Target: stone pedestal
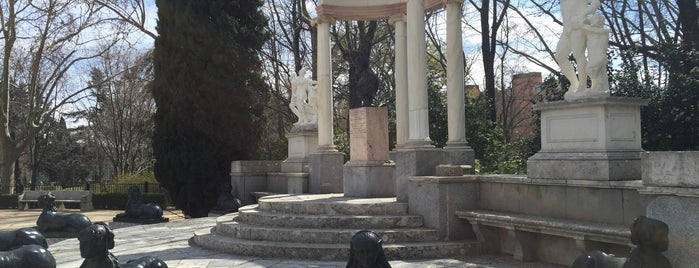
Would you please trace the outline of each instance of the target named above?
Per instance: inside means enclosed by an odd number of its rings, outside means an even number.
[[[350,161],[345,164],[343,171],[343,189],[345,196],[358,197],[390,197],[395,196],[395,164],[389,159],[388,140],[388,115],[386,107],[363,107],[350,110]]]
[[[527,177],[534,179],[594,180],[614,181],[619,180],[641,180],[640,153],[643,151],[641,147],[640,107],[647,104],[647,100],[637,98],[615,97],[602,96],[596,97],[536,104],[533,109],[541,112],[541,139],[542,149],[527,161]]]
[[[318,133],[316,125],[305,125],[301,126],[294,126],[291,131],[287,134],[288,144],[288,158],[282,162],[281,171],[283,172],[298,173],[307,173],[308,171],[309,156],[311,152],[315,151],[318,145]]]
[[[431,176],[436,174],[436,167],[443,163],[443,158],[444,154],[442,148],[426,147],[421,148],[408,148],[392,151],[390,154],[391,158],[396,164],[396,197],[398,202],[409,202],[409,192],[408,187],[410,178],[414,176]]]
[[[332,149],[327,150],[321,150],[311,153],[309,157],[309,174],[308,189],[309,193],[317,194],[334,193],[343,193],[343,184],[342,169],[344,161],[344,155],[336,150]]]

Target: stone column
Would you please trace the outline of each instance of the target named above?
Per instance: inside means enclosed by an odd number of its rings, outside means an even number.
[[[461,9],[463,0],[447,0],[447,78],[448,138],[447,145],[466,146],[465,132],[464,71],[461,20]]]
[[[408,78],[407,74],[408,70],[407,63],[407,48],[406,25],[405,14],[399,14],[391,17],[390,21],[395,27],[395,84],[396,97],[395,101],[396,105],[396,148],[404,147],[407,140],[409,130],[408,113]]]
[[[408,68],[408,91],[410,96],[408,101],[409,119],[409,135],[406,147],[433,147],[429,135],[428,100],[427,85],[427,75],[425,28],[425,15],[424,11],[425,7],[425,0],[408,0],[407,5],[407,51],[410,56],[407,60]]]
[[[320,14],[316,20],[318,33],[317,60],[318,76],[317,80],[318,98],[318,145],[317,150],[309,155],[309,171],[308,191],[311,193],[341,193],[343,188],[342,173],[342,169],[344,161],[344,155],[336,150],[333,141],[333,106],[332,83],[332,71],[330,37],[330,24],[335,22],[332,18]]]
[[[318,111],[318,150],[335,150],[333,139],[333,117],[332,72],[330,36],[330,24],[334,20],[324,17],[317,18],[317,38],[318,42],[317,51],[317,58],[318,60],[317,67]]]
[[[463,0],[446,0],[447,22],[447,100],[448,138],[447,145],[444,149],[444,162],[447,166],[437,169],[437,175],[447,175],[439,173],[445,169],[449,169],[446,173],[459,175],[465,173],[461,165],[474,165],[474,152],[467,144],[465,135],[464,72],[461,18]]]

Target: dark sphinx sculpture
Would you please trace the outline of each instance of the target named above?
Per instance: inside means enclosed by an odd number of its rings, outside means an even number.
[[[0,251],[6,251],[15,249],[20,247],[24,245],[38,245],[44,248],[48,248],[48,244],[46,238],[39,232],[33,228],[23,228],[18,230],[8,231],[0,231]]]
[[[231,194],[232,188],[231,184],[224,184],[218,197],[217,201],[217,205],[213,208],[212,208],[210,212],[218,214],[225,214],[230,213],[237,212],[242,205],[240,200],[236,198]]]
[[[86,258],[79,268],[168,268],[167,264],[161,260],[157,258],[149,256],[145,256],[137,259],[131,260],[126,263],[119,263],[117,259],[109,250],[114,248],[115,243],[114,238],[114,234],[110,226],[103,222],[99,222],[90,226],[79,233],[78,238],[80,245],[80,251],[81,257]]]
[[[55,195],[51,192],[39,196],[38,201],[39,206],[43,208],[43,210],[36,222],[38,230],[43,233],[48,232],[65,232],[76,233],[88,226],[90,226],[91,222],[87,216],[79,213],[59,213],[55,205]]]
[[[0,267],[25,268],[56,268],[56,262],[52,254],[41,245],[23,245],[15,249],[8,251],[0,251]]]
[[[628,258],[618,257],[598,251],[593,251],[585,254],[577,258],[572,265],[573,268],[640,268],[644,267],[663,268],[670,268],[672,267],[668,259],[661,253],[668,249],[668,236],[669,228],[664,222],[643,216],[638,216],[631,226],[631,242],[637,247],[633,248]]]
[[[162,217],[163,211],[161,207],[153,203],[145,203],[142,195],[138,187],[134,186],[130,186],[128,190],[128,199],[124,213],[121,213],[115,216],[113,220],[123,222],[152,223],[167,222],[168,219]]]
[[[382,239],[375,233],[371,231],[363,230],[356,233],[352,238],[350,244],[350,256],[346,268],[391,268],[391,266],[386,258],[382,245]]]

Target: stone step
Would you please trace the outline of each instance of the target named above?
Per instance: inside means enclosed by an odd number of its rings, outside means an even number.
[[[235,238],[215,232],[213,227],[195,231],[194,237],[189,242],[210,250],[237,255],[254,256],[270,258],[301,259],[310,259],[328,261],[348,260],[349,255],[349,243],[340,244],[328,243],[317,244],[248,240]],[[454,258],[461,258],[467,255],[480,254],[481,250],[480,242],[472,241],[459,241],[455,242],[423,242],[392,244],[383,244],[384,251],[388,260],[401,259]]]
[[[222,235],[226,235],[241,239],[252,240],[274,241],[287,242],[321,243],[349,243],[353,235],[362,229],[324,229],[302,228],[294,228],[255,226],[227,220],[223,221],[218,221],[216,227],[216,232]],[[419,228],[401,228],[397,229],[371,229],[382,238],[385,243],[398,243],[420,241],[434,241],[438,240],[438,235],[435,229]]]
[[[253,208],[240,209],[237,216],[234,219],[235,221],[252,225],[271,227],[319,228],[338,229],[384,229],[422,227],[424,219],[420,216],[406,215],[362,215],[358,216],[346,215],[324,215],[302,214],[291,214],[261,211]]]
[[[321,194],[317,195],[278,195],[258,199],[259,210],[264,211],[294,214],[335,215],[408,215],[408,203],[397,202],[395,197],[391,198],[354,198],[344,197],[343,194]]]

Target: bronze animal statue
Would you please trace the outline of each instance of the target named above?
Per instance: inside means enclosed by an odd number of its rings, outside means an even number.
[[[386,258],[382,245],[382,239],[375,233],[371,231],[363,230],[354,234],[350,243],[350,256],[346,268],[391,268],[391,266]]]
[[[52,254],[42,246],[38,245],[23,245],[13,250],[7,251],[0,251],[0,267],[23,268],[56,268],[56,262]]]
[[[114,234],[111,227],[107,224],[103,222],[98,222],[86,228],[79,233],[78,238],[80,245],[80,255],[85,259],[79,268],[168,268],[167,264],[158,258],[146,256],[123,263],[119,263],[117,259],[109,250],[114,248],[115,244],[114,238]]]
[[[6,251],[15,249],[20,247],[24,245],[32,245],[32,244],[41,246],[44,248],[48,248],[48,244],[46,239],[43,234],[39,232],[34,228],[21,228],[21,229],[10,231],[0,231],[0,251]]]
[[[41,232],[59,231],[68,232],[78,232],[84,228],[92,224],[88,217],[79,213],[59,213],[57,208],[55,206],[55,195],[51,192],[39,196],[38,201],[39,206],[43,208],[43,210],[36,222],[38,230]]]
[[[219,211],[223,213],[230,213],[237,212],[242,205],[240,199],[236,198],[231,194],[232,187],[229,183],[222,185],[221,191],[218,197],[216,206],[210,210],[215,211]]]
[[[153,203],[145,203],[144,199],[138,187],[134,186],[130,186],[128,190],[128,199],[124,214],[122,212],[115,217],[120,218],[147,219],[157,219],[162,218],[163,212],[161,207]]]
[[[617,257],[613,255],[609,255],[599,251],[593,251],[578,257],[573,263],[572,268],[643,268],[647,267],[660,268],[671,268],[672,266],[669,261],[662,253],[667,250],[669,242],[668,237],[669,228],[664,222],[643,216],[638,216],[631,225],[631,242],[637,247],[633,248],[628,258]]]

